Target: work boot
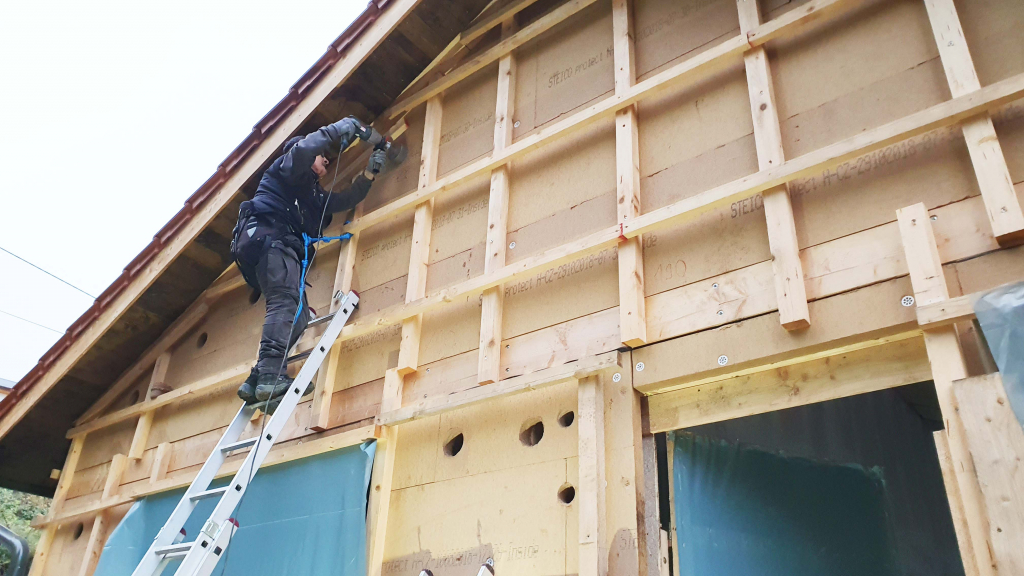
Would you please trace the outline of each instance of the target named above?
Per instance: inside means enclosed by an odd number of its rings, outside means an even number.
[[[261,403],[259,407],[265,414],[269,415],[273,415],[283,399],[283,395],[277,397],[270,400],[266,403]]]
[[[272,398],[276,398],[285,394],[288,390],[294,380],[286,375],[266,374],[260,374],[257,380],[256,390],[255,394],[258,401],[264,402]]]
[[[256,388],[258,376],[258,372],[253,366],[248,377],[238,389],[237,393],[239,398],[243,400],[248,406],[258,402],[256,395]]]

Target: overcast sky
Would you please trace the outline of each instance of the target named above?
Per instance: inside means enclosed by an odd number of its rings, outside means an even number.
[[[96,296],[102,292],[262,117],[366,6],[365,0],[293,1],[223,0],[161,2],[67,1],[0,2],[0,246]],[[91,303],[92,299],[0,251],[0,378],[18,381]],[[13,314],[58,332],[13,318]]]

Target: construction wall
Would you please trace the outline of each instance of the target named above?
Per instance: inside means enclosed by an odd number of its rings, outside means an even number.
[[[928,132],[791,183],[790,190],[813,328],[795,336],[780,327],[762,196],[752,196],[642,237],[649,346],[632,353],[647,369],[606,384],[609,549],[611,574],[636,574],[634,457],[639,436],[630,389],[718,369],[718,357],[752,361],[778,350],[839,338],[843,330],[883,330],[914,323],[913,312],[898,303],[911,289],[895,210],[921,201],[929,207],[951,294],[958,295],[1024,277],[1019,251],[997,251],[968,151],[958,127]],[[577,574],[575,509],[556,497],[564,485],[576,483],[576,428],[559,426],[557,417],[576,408],[575,386],[568,384],[423,419],[401,427],[385,552],[385,573],[414,574],[424,566],[445,566],[444,575],[475,572],[479,559],[494,556],[522,574]],[[807,154],[952,98],[923,2],[919,0],[874,0],[768,44],[786,158]],[[641,212],[649,212],[759,171],[744,63],[740,59],[638,104]],[[512,378],[622,347],[619,326],[618,252],[612,247],[504,285],[500,377]],[[614,123],[608,118],[513,162],[508,212],[507,262],[512,264],[616,224],[616,144]],[[599,0],[516,50],[514,142],[532,135],[614,93],[611,0]],[[735,0],[635,0],[636,77],[641,81],[740,34]],[[255,356],[264,309],[243,288],[218,299],[203,320],[174,348],[165,382],[172,389],[225,378],[243,379]],[[474,293],[424,314],[418,369],[404,378],[403,404],[476,387],[482,299]],[[429,247],[427,295],[484,274],[489,180],[476,178],[436,198]],[[171,444],[169,475],[198,469],[238,407],[230,385],[216,394],[159,408],[142,459],[128,461],[120,486],[149,482],[158,445]],[[379,413],[386,370],[397,366],[402,328],[396,323],[343,342],[329,417],[330,428],[362,426]],[[490,64],[443,93],[437,175],[441,177],[493,152],[497,66]],[[360,232],[352,285],[363,298],[355,320],[405,303],[414,216],[407,212]],[[1016,0],[989,0],[957,4],[982,86],[1024,73],[1023,12]],[[65,506],[82,509],[100,500],[115,455],[128,452],[137,424],[130,419],[88,434]],[[417,189],[425,113],[422,104],[406,116],[409,159],[376,182],[362,212],[369,213]],[[1024,103],[1016,102],[995,113],[995,125],[1019,199],[1024,199]],[[338,264],[338,247],[321,248],[308,277],[310,306],[327,311]],[[310,435],[312,403],[299,405],[284,441]],[[104,413],[111,414],[140,402],[150,381],[148,373]],[[770,21],[806,3],[762,0],[763,19]],[[520,441],[521,428],[539,418],[545,435],[535,447]],[[461,431],[466,444],[456,457],[444,454],[444,444]],[[61,527],[55,541],[63,550],[76,545]]]

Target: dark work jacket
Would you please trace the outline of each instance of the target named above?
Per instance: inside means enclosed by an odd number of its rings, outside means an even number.
[[[270,214],[284,220],[295,235],[303,233],[316,238],[331,222],[331,214],[353,208],[366,197],[373,181],[360,174],[348,189],[335,193],[330,193],[321,187],[311,165],[317,156],[323,154],[332,146],[344,150],[357,134],[358,127],[352,119],[347,118],[309,134],[290,147],[264,172],[254,198],[249,202],[251,214]]]

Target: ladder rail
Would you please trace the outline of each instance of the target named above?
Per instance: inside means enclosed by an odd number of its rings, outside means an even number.
[[[358,303],[358,295],[351,291],[345,297],[340,308],[314,348],[289,389],[282,398],[280,404],[262,431],[260,439],[248,454],[212,513],[189,553],[185,557],[174,576],[193,576],[204,573],[209,562],[204,561],[208,554],[207,548],[216,544],[226,523],[241,500],[250,482],[276,442],[301,399],[303,390],[311,382]],[[215,452],[220,452],[219,444]],[[208,568],[213,570],[215,563]]]

